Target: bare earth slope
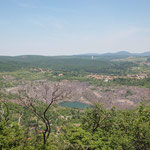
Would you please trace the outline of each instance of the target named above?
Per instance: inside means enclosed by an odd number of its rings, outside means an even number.
[[[69,81],[65,80],[61,82],[60,81],[61,88],[65,89],[69,89],[72,91],[69,99],[64,99],[61,101],[78,101],[80,102],[92,104],[94,102],[100,102],[104,103],[107,108],[112,108],[110,107],[114,106],[119,109],[135,108],[141,101],[146,101],[150,102],[150,89],[131,86],[125,86],[105,87],[98,87],[90,86],[86,83],[81,82],[77,81]],[[44,100],[42,98],[43,88],[42,83],[46,84],[50,87],[49,90],[49,98],[51,98],[51,94],[53,90],[53,87],[54,83],[49,81],[43,81],[45,80],[41,81],[33,81],[31,87],[31,82],[25,82],[24,86],[20,85],[14,88],[6,89],[8,92],[17,93],[18,93],[19,90],[23,89],[23,87],[27,89],[33,97],[34,97],[36,93],[37,95],[40,100]],[[35,93],[34,89],[32,88],[36,87],[37,88],[37,92]]]

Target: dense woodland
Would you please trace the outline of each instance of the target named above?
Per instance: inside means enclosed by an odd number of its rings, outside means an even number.
[[[45,127],[42,120],[25,107],[14,104],[8,104],[1,103],[3,110],[1,110],[0,135],[0,149],[23,149],[28,150],[37,149],[68,150],[82,150],[86,149],[93,150],[97,149],[110,150],[116,149],[117,150],[148,150],[150,146],[150,106],[146,104],[142,104],[134,110],[130,110],[120,111],[113,108],[110,110],[105,109],[102,104],[96,104],[91,108],[84,111],[82,110],[66,108],[63,108],[59,106],[54,106],[49,109],[47,113],[47,117],[49,118],[51,124],[51,128],[49,137],[46,143],[44,143],[43,136],[43,132],[45,131]],[[42,116],[44,104],[37,108],[37,110]],[[4,114],[1,113],[4,109]],[[64,116],[61,119],[60,116]],[[65,118],[68,117],[68,119]]]
[[[0,71],[15,71],[22,68],[41,68],[49,68],[53,70],[65,71],[66,72],[75,71],[79,72],[96,73],[102,73],[117,74],[121,74],[126,72],[124,70],[128,68],[129,69],[134,66],[136,66],[137,65],[131,62],[111,62],[109,57],[104,57],[96,58],[95,56],[95,60],[92,60],[91,57],[86,57],[88,56],[83,57],[71,56],[66,57],[62,56],[58,57],[38,56],[19,56],[15,57],[1,56],[0,59]]]
[[[0,149],[5,150],[85,150],[150,150],[150,104],[144,98],[141,104],[132,109],[119,110],[114,107],[107,109],[101,102],[93,103],[92,106],[85,109],[62,107],[57,102],[65,98],[70,99],[70,89],[62,89],[59,82],[64,80],[85,82],[95,87],[92,90],[94,91],[96,87],[112,87],[124,85],[150,88],[149,66],[143,63],[141,57],[129,58],[120,56],[95,56],[93,61],[90,56],[65,56],[57,57],[35,56],[26,56],[8,57],[1,56],[0,59]],[[41,84],[44,90],[42,94],[43,102],[36,95],[37,86],[33,87],[35,91],[35,95],[33,98],[28,89],[22,89],[16,94],[7,91],[7,89],[15,87],[19,85],[23,85],[27,82],[34,81],[42,81],[44,80],[54,82],[54,87],[50,98],[49,95],[49,88],[45,84]],[[105,81],[92,78],[87,78],[87,75],[99,74],[113,76],[113,75],[124,76],[137,73],[145,73],[148,75],[145,79],[118,78],[105,82]],[[131,91],[127,90],[125,97],[133,95]],[[149,63],[149,57],[146,57],[145,63]]]

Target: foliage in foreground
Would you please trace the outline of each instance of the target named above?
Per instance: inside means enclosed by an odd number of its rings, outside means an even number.
[[[109,110],[105,110],[101,105],[97,105],[93,108],[87,111],[85,117],[83,118],[81,127],[64,128],[66,133],[65,136],[72,147],[72,149],[88,149],[93,150],[97,149],[108,150],[128,150],[126,149],[133,150],[146,150],[150,149],[150,106],[146,106],[142,104],[142,105],[135,110],[133,111],[118,111],[114,109]],[[76,146],[77,144],[78,148]]]
[[[101,104],[96,104],[94,107],[87,109],[82,117],[81,122],[75,123],[70,120],[60,127],[62,127],[59,134],[53,130],[53,131],[48,140],[47,144],[43,146],[42,143],[42,133],[36,135],[35,133],[31,132],[27,132],[28,128],[22,125],[18,125],[14,122],[10,121],[7,122],[1,118],[0,123],[0,149],[13,149],[18,150],[22,149],[29,150],[36,149],[43,150],[41,149],[50,150],[83,150],[87,149],[90,150],[133,150],[150,150],[150,106],[146,104],[142,104],[134,110],[127,110],[121,111],[114,108],[110,110],[106,110]]]

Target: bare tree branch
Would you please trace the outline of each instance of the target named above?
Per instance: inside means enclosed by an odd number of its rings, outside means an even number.
[[[43,145],[45,145],[46,144],[48,139],[51,132],[51,124],[49,118],[47,116],[48,111],[53,104],[55,102],[59,100],[63,100],[65,98],[69,98],[69,96],[71,93],[71,89],[67,89],[66,87],[65,91],[62,86],[58,83],[54,83],[53,87],[49,84],[46,82],[40,82],[42,83],[38,83],[43,87],[41,87],[43,91],[38,91],[36,85],[28,86],[23,86],[23,89],[19,91],[20,97],[20,102],[27,108],[32,111],[33,114],[37,116],[37,117],[41,119],[45,126],[45,129],[43,133]],[[38,92],[42,92],[42,98],[46,104],[46,106],[42,114],[40,114],[37,110],[37,102],[38,102],[40,98],[38,94],[40,93]],[[50,89],[52,88],[52,92]],[[31,91],[33,92],[31,95]],[[30,92],[29,90],[30,88]]]

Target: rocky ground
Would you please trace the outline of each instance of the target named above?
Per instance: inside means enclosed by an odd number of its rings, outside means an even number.
[[[81,82],[77,81],[68,81],[66,80],[59,83],[59,93],[63,92],[63,96],[55,103],[58,103],[62,101],[77,101],[85,103],[91,104],[98,101],[104,103],[107,108],[112,108],[110,107],[114,106],[119,109],[122,109],[133,108],[140,104],[140,102],[145,101],[146,101],[150,102],[150,89],[131,86],[125,86],[105,87],[99,87],[91,86],[86,83]],[[55,91],[55,86],[54,82],[46,81],[47,80],[43,80],[39,81],[27,81],[14,88],[7,88],[6,91],[9,92],[17,94],[20,90],[26,90],[31,97],[36,97],[39,99],[48,103],[51,100],[53,91]],[[47,101],[46,102],[43,96],[44,95],[47,90],[47,98],[46,96]],[[64,96],[68,94],[70,96]],[[68,93],[66,92],[71,91]]]

